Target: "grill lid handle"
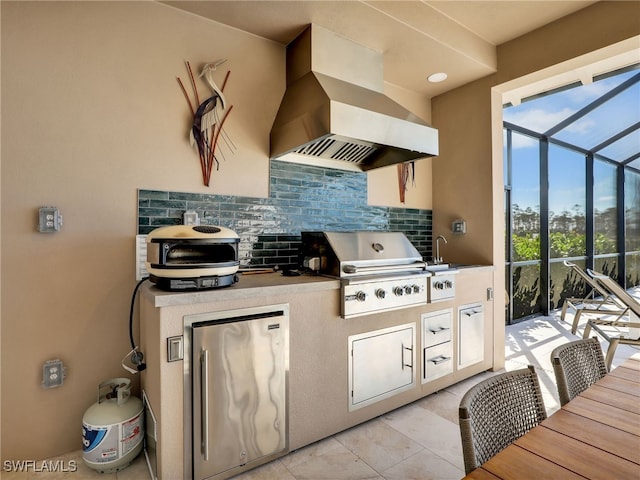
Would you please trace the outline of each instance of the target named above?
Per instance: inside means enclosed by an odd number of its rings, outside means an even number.
[[[411,264],[376,266],[359,266],[348,264],[343,265],[342,269],[344,273],[353,274],[367,272],[375,273],[382,272],[394,272],[418,270],[425,270],[427,264],[424,262],[416,262]]]

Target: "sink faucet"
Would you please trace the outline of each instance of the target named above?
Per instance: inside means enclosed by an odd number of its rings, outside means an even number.
[[[440,256],[439,243],[440,240],[443,240],[446,245],[448,243],[446,239],[443,235],[439,235],[436,239],[436,256],[434,259],[434,263],[437,264],[441,264],[442,262],[442,257]]]

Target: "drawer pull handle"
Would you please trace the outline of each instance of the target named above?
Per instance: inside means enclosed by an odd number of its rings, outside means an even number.
[[[402,348],[401,353],[402,365],[402,369],[403,371],[405,366],[406,367],[413,369],[413,361],[411,364],[405,363],[405,350],[407,350],[412,353],[413,351],[413,346],[407,347],[402,344],[401,345]]]
[[[429,360],[431,362],[435,365],[438,365],[445,362],[450,361],[452,357],[447,357],[443,355],[441,355],[439,356]]]
[[[431,333],[435,335],[446,331],[450,330],[450,328],[441,326],[436,329],[432,328],[429,329]]]

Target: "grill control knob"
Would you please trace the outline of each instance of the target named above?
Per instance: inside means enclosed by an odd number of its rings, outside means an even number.
[[[380,299],[384,299],[386,295],[386,291],[384,289],[380,288],[375,291],[375,293],[376,297]]]
[[[405,293],[408,295],[412,294],[413,291],[411,286],[405,286],[404,289]]]
[[[443,283],[440,281],[436,281],[438,282],[434,282],[434,288],[438,290],[442,290],[444,287]]]
[[[404,294],[404,290],[402,287],[398,286],[399,287],[394,287],[393,291],[396,296],[403,296]]]
[[[445,287],[448,288],[452,288],[453,286],[453,285],[452,281],[448,280],[447,280],[443,283],[445,283]]]
[[[362,302],[364,302],[365,301],[367,296],[365,292],[363,291],[359,291],[355,294],[357,301]]]
[[[413,293],[417,293],[416,294],[420,293],[420,286],[416,284],[414,284],[413,286],[412,284]]]

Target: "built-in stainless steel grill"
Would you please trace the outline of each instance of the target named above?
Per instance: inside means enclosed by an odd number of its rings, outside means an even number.
[[[346,318],[426,304],[428,300],[428,277],[432,274],[426,270],[427,266],[420,254],[402,232],[386,232],[362,231],[360,232],[302,232],[301,266],[318,273],[337,277],[342,280],[341,297],[341,315]]]

